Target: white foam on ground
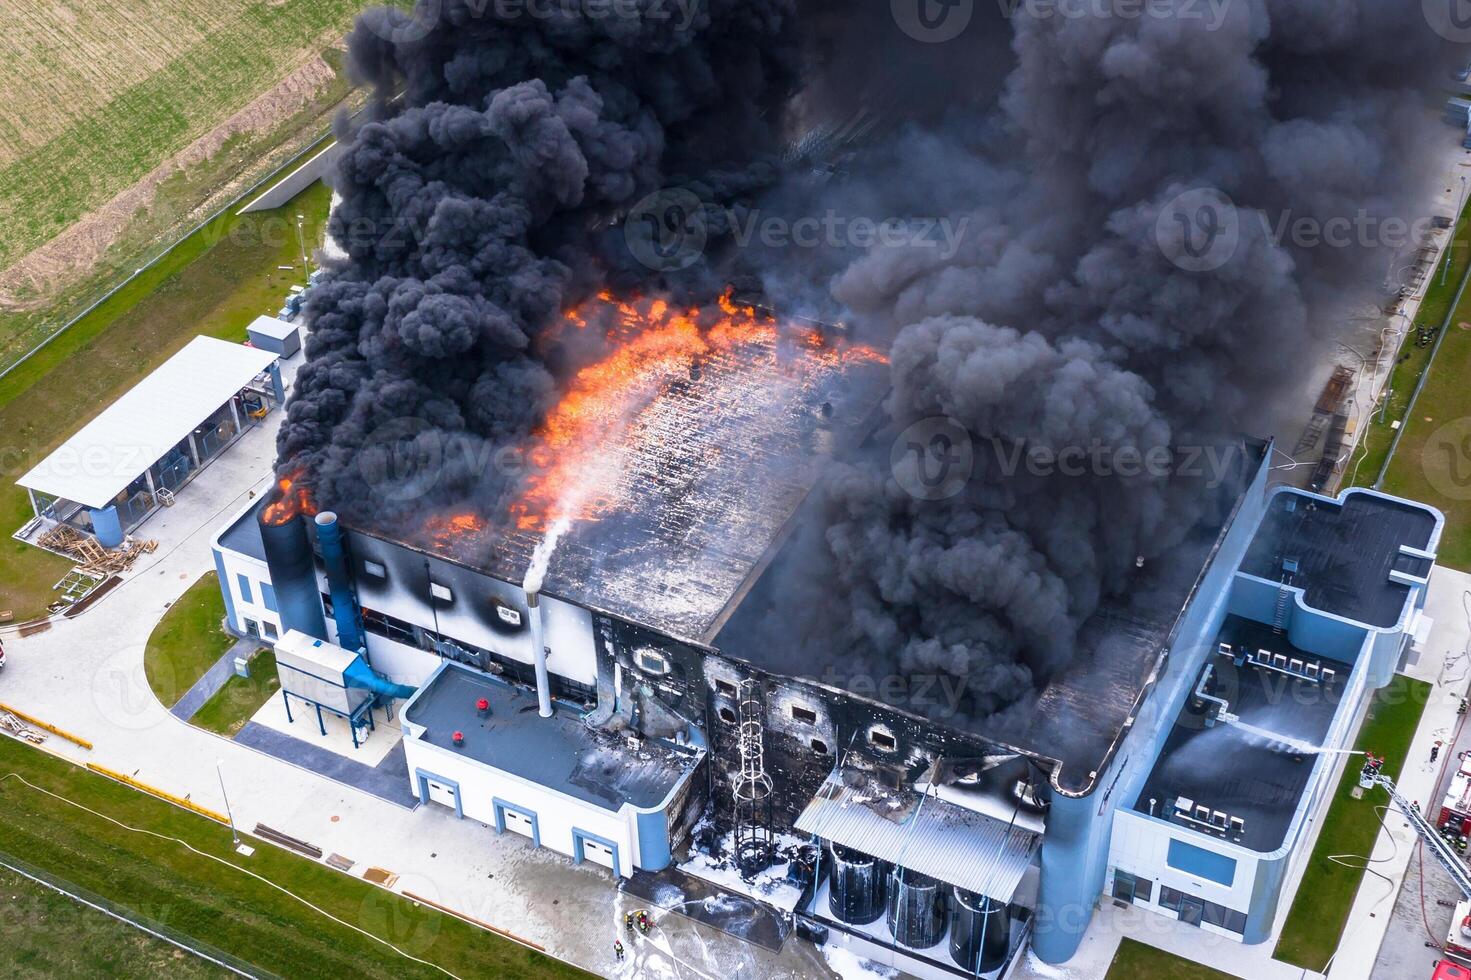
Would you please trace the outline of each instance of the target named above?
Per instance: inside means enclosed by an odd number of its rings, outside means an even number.
[[[898,975],[898,971],[882,966],[861,958],[850,950],[840,946],[827,945],[820,948],[828,966],[844,980],[891,980]]]

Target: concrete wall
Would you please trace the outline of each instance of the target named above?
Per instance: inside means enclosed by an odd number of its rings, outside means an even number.
[[[341,151],[341,145],[334,141],[243,207],[237,214],[245,214],[282,207],[316,181],[328,176]]]

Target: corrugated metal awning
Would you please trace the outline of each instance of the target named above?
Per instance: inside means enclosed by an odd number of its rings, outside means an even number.
[[[876,790],[871,784],[854,787],[831,775],[795,823],[796,830],[833,842],[976,893],[1009,902],[1029,866],[1040,835],[986,815],[907,790]]]

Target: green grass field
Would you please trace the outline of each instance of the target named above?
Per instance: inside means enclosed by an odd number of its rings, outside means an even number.
[[[1450,255],[1442,260],[1433,271],[1424,297],[1391,372],[1387,404],[1373,414],[1359,446],[1345,467],[1344,485],[1372,486],[1387,456],[1394,434],[1393,424],[1397,421],[1403,424],[1411,396],[1419,379],[1429,365],[1433,346],[1417,347],[1414,341],[1417,330],[1422,327],[1438,327],[1445,319],[1459,289],[1461,281],[1471,267],[1471,203],[1467,204],[1457,226]],[[1451,319],[1452,329],[1461,316],[1461,309]]]
[[[212,571],[199,578],[164,614],[149,637],[145,653],[145,671],[151,690],[165,707],[172,707],[179,699],[234,643],[235,639],[219,627],[226,613],[216,573]]]
[[[220,690],[198,710],[190,720],[194,725],[227,737],[233,737],[268,699],[280,689],[274,652],[263,647],[250,661],[251,678],[231,676]]]
[[[1355,800],[1359,768],[1356,756],[1349,760],[1332,800],[1273,955],[1277,959],[1321,973],[1338,945],[1364,871],[1328,861],[1329,855],[1367,855],[1382,828],[1374,808],[1388,803],[1387,795],[1376,789]],[[1354,748],[1371,751],[1386,758],[1383,773],[1397,778],[1432,688],[1427,683],[1397,674],[1390,684],[1376,693]]]
[[[0,219],[7,231],[0,239],[0,270],[6,270],[46,243],[53,252],[22,274],[0,273],[6,316],[0,316],[0,365],[30,347],[66,308],[59,291],[93,269],[114,282],[122,269],[133,268],[150,242],[169,239],[188,227],[194,212],[245,173],[258,172],[283,146],[299,148],[324,130],[328,114],[348,96],[337,46],[367,0],[96,0],[92,3],[45,3],[6,19],[14,27],[0,42],[0,80],[8,97],[0,108]],[[106,227],[114,247],[104,252],[93,239],[56,243],[57,236],[87,219]],[[132,190],[164,163],[178,158],[185,163],[145,193]],[[123,192],[137,193],[138,199],[120,203]]]
[[[1106,975],[1106,980],[1193,980],[1234,980],[1230,975],[1190,961],[1132,939],[1124,938],[1118,949]]]
[[[294,214],[305,214],[308,243],[321,242],[330,201],[330,191],[319,182],[281,209],[244,216],[224,215],[182,242],[164,261],[120,291],[37,355],[0,381],[0,533],[0,609],[12,609],[19,621],[44,614],[54,584],[72,563],[11,539],[9,535],[32,517],[27,495],[12,482],[129,388],[197,335],[243,341],[247,324],[257,315],[277,312],[291,285],[303,280]]]
[[[1471,573],[1471,287],[1450,318],[1449,327],[1412,414],[1404,422],[1404,432],[1381,487],[1384,491],[1430,504],[1444,511],[1446,520],[1437,562]]]
[[[411,955],[442,966],[459,976],[517,980],[587,976],[574,968],[355,878],[254,840],[255,854],[247,859],[233,851],[229,829],[11,739],[0,736],[0,849],[178,932],[196,938],[260,968],[287,977],[444,977],[437,969],[410,960],[369,936],[381,937]],[[28,782],[122,823],[125,827],[32,788]],[[319,912],[277,889],[273,884],[317,907]],[[249,877],[236,868],[245,868],[262,878]]]
[[[61,977],[111,977],[123,980],[149,980],[161,976],[183,980],[231,977],[229,972],[6,869],[0,868],[0,962],[7,977],[46,980]]]

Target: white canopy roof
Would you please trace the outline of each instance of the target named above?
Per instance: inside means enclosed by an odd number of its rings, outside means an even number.
[[[130,484],[277,359],[274,353],[208,337],[198,337],[131,389],[16,482],[19,486],[94,508],[106,507]]]

